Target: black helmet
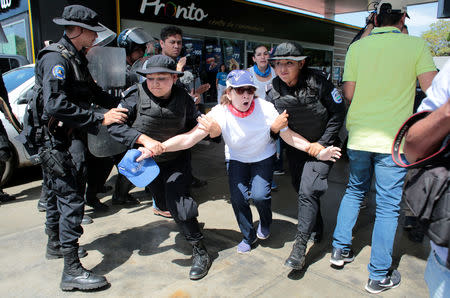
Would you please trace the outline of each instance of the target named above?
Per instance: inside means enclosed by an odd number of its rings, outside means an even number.
[[[154,40],[150,35],[145,32],[142,28],[138,27],[132,27],[134,28],[129,28],[122,31],[119,35],[117,39],[117,43],[118,47],[125,48],[127,55],[131,54],[136,47],[139,46],[145,47],[146,43],[150,41]]]

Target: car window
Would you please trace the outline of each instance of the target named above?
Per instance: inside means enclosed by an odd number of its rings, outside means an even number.
[[[10,92],[34,76],[34,67],[24,67],[22,68],[14,69],[8,72],[3,75],[3,78],[7,91]]]

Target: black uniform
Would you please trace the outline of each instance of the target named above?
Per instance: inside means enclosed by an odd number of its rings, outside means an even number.
[[[111,108],[117,106],[117,101],[95,84],[87,67],[88,62],[83,52],[78,52],[70,40],[65,35],[59,42],[41,50],[36,67],[36,90],[42,98],[43,104],[43,114],[42,118],[46,126],[50,127],[49,131],[50,139],[41,150],[52,149],[53,156],[60,160],[65,170],[65,175],[61,176],[56,174],[44,164],[44,169],[47,173],[47,179],[50,195],[48,199],[46,229],[50,237],[58,234],[62,249],[72,249],[78,246],[78,239],[81,235],[83,230],[80,224],[84,213],[84,193],[86,181],[86,133],[91,132],[95,134],[98,130],[104,118],[103,114],[97,113],[93,111],[91,104],[95,103],[106,108]],[[70,54],[63,54],[54,47],[64,47]]]
[[[6,162],[12,157],[11,149],[9,146],[9,142],[7,134],[2,122],[0,120],[0,180],[3,175],[6,168]],[[0,95],[9,107],[10,106],[9,102],[8,93],[4,84],[3,77],[0,71]],[[0,201],[7,201],[15,198],[6,194],[0,189]],[[6,114],[2,109],[2,111],[6,116]]]
[[[272,102],[280,114],[286,109],[289,116],[289,128],[301,135],[311,142],[317,142],[324,146],[336,145],[339,141],[338,134],[344,120],[346,111],[345,106],[338,92],[334,87],[320,72],[306,68],[302,70],[298,82],[295,87],[290,87],[277,77],[272,80],[272,89],[267,92],[266,100]],[[317,214],[320,210],[319,199],[327,191],[327,177],[333,163],[320,161],[304,152],[287,145],[287,153],[293,186],[298,193],[298,232],[307,239],[311,233],[316,221]]]
[[[200,114],[197,110],[194,103],[188,93],[181,87],[174,85],[169,99],[161,99],[156,97],[149,91],[146,82],[135,85],[126,91],[120,106],[128,109],[128,124],[113,124],[108,127],[110,133],[118,141],[130,147],[134,146],[137,139],[142,133],[158,141],[162,142],[174,136],[188,131],[194,127],[197,123],[196,119]],[[196,218],[198,215],[197,204],[189,195],[189,187],[191,180],[189,169],[188,150],[174,152],[168,152],[154,158],[160,169],[160,174],[149,186],[158,206],[165,211],[166,207],[170,212],[188,241],[197,242],[203,238]]]

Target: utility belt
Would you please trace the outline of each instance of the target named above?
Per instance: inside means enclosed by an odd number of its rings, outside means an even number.
[[[44,143],[37,156],[45,172],[54,177],[64,177],[71,169],[71,162],[70,164],[71,157],[68,151],[72,139],[73,129],[70,129],[64,126],[62,122],[51,117],[48,123],[45,127],[44,131],[47,135],[47,141]]]

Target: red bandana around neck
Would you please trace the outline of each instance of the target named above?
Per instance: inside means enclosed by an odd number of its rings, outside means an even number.
[[[254,111],[255,105],[255,101],[254,98],[250,106],[250,107],[247,111],[243,112],[240,111],[235,108],[231,103],[229,105],[228,103],[228,108],[231,113],[235,116],[242,118],[244,118],[248,116]]]

